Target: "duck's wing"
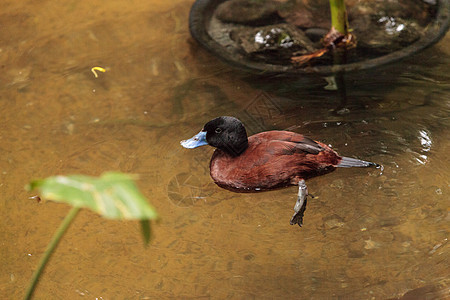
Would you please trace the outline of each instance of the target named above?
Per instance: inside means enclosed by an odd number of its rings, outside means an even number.
[[[304,136],[301,140],[297,141],[291,141],[287,142],[290,144],[294,144],[294,148],[289,150],[295,152],[296,152],[300,151],[315,155],[318,154],[325,149],[321,146],[315,141],[309,138],[305,137]],[[289,149],[291,147],[287,145],[286,145]]]
[[[295,133],[291,132],[279,132],[276,138],[270,141],[270,147],[278,153],[285,155],[289,155],[301,153],[318,155],[317,154],[326,149],[315,141],[311,139],[300,134]]]

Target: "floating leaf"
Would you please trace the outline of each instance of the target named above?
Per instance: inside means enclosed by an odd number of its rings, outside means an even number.
[[[116,172],[103,173],[100,177],[93,177],[81,175],[61,176],[50,177],[42,180],[33,181],[26,187],[30,190],[39,189],[42,198],[53,201],[67,203],[73,206],[89,208],[104,217],[112,219],[137,219],[142,220],[157,219],[158,216],[154,208],[150,205],[134,183],[134,177],[130,175]]]

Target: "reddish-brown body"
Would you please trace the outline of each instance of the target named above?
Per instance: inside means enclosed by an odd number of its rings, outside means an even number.
[[[222,150],[216,149],[211,159],[210,166],[210,173],[215,183],[221,187],[237,192],[253,192],[274,189],[298,184],[300,180],[331,172],[342,159],[337,153],[325,144],[305,138],[303,135],[292,132],[282,131],[270,131],[256,134],[248,138],[248,148],[238,156],[233,156]]]

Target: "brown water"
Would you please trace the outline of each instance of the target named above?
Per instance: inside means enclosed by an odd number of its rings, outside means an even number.
[[[48,242],[69,209],[67,205],[33,201],[23,187],[29,180],[53,175],[78,173],[96,175],[111,169],[140,174],[139,187],[161,214],[161,222],[153,226],[154,238],[149,248],[143,246],[137,222],[119,222],[106,220],[87,210],[81,212],[51,259],[35,293],[36,299],[168,299],[173,298],[262,299],[386,299],[398,297],[411,290],[416,299],[442,299],[450,297],[448,236],[449,228],[449,158],[450,37],[410,59],[379,71],[347,78],[347,102],[343,104],[336,92],[324,90],[325,81],[320,78],[299,81],[255,78],[231,69],[197,46],[187,30],[188,12],[192,1],[31,1],[27,2],[4,0],[0,6],[0,108],[2,112],[0,139],[0,299],[20,299]],[[216,187],[209,178],[208,167],[212,149],[206,147],[190,150],[182,149],[178,141],[192,136],[211,118],[224,114],[239,116],[252,133],[262,130],[289,128],[330,144],[342,154],[378,162],[384,169],[343,169],[307,182],[310,192],[317,197],[309,201],[303,229],[289,225],[297,191],[295,187],[258,194],[236,194]],[[95,66],[106,67],[106,72],[95,78],[90,69]]]

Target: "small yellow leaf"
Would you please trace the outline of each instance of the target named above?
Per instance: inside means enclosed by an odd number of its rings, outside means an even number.
[[[107,71],[104,68],[100,67],[94,67],[92,68],[91,69],[92,73],[94,74],[95,78],[98,78],[98,73],[97,75],[96,71],[104,72],[103,73]]]

